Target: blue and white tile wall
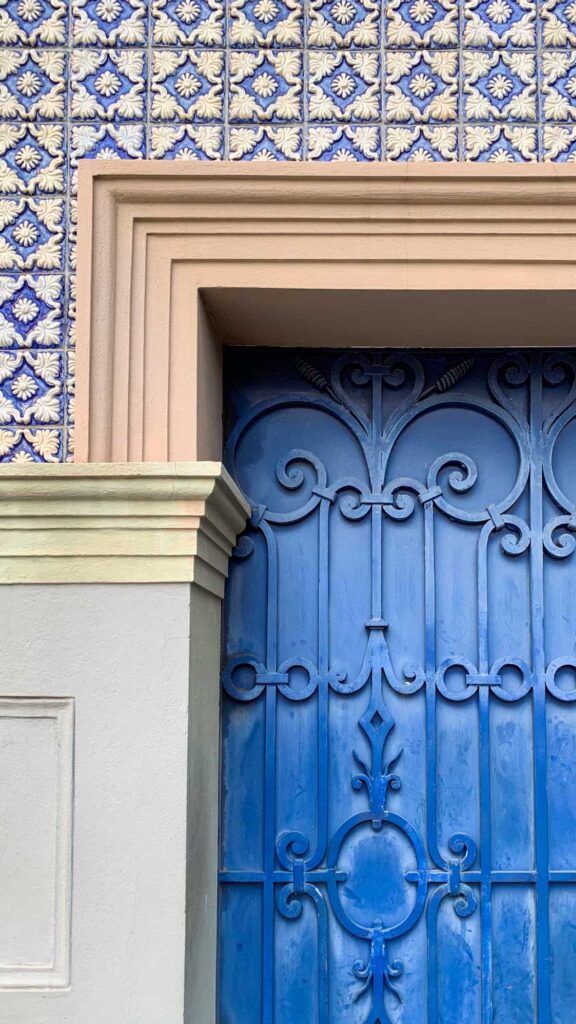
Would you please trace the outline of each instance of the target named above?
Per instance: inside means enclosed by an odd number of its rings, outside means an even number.
[[[208,160],[377,160],[576,161],[576,0],[0,0],[0,461],[59,461],[73,457],[76,192],[76,163],[82,157]]]

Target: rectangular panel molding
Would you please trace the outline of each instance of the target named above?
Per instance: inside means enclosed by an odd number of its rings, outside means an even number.
[[[70,936],[71,932],[74,715],[73,698],[24,698],[0,697],[0,819],[2,826],[0,851],[0,989],[50,989],[67,987],[70,983]]]

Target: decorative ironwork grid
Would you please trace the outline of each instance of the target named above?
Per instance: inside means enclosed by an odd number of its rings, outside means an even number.
[[[471,1021],[567,1022],[575,1019],[576,990],[560,967],[573,957],[569,904],[576,868],[564,851],[576,840],[576,801],[569,787],[576,745],[573,719],[576,611],[573,554],[576,544],[576,489],[570,490],[576,419],[576,361],[569,353],[481,354],[466,360],[360,351],[343,355],[312,353],[286,361],[271,384],[253,358],[248,373],[232,374],[233,423],[227,446],[228,464],[252,502],[251,525],[238,544],[227,603],[228,657],[223,672],[222,943],[221,1020],[226,1023],[306,1021],[451,1022],[467,1010]],[[470,777],[475,826],[447,830],[444,802],[457,792],[441,774],[439,745],[460,742],[463,774]],[[400,623],[398,592],[388,583],[386,560],[394,556],[394,529],[413,523],[406,550],[421,566],[420,599]],[[316,819],[309,830],[291,827],[293,802],[284,800],[287,779],[280,767],[305,732],[311,739],[305,802]],[[359,671],[333,659],[335,586],[348,588],[349,617],[365,638]],[[400,852],[380,880],[373,860],[353,885],[354,863],[383,834],[395,833]],[[459,611],[444,574],[457,572],[445,553],[458,547],[467,565],[464,586],[475,590],[462,604],[461,649],[454,650]],[[406,778],[403,749],[408,739],[422,768],[421,818],[402,802]],[[335,581],[332,550],[345,528],[357,556],[358,573]],[[529,783],[501,771],[500,748],[519,727],[517,758],[529,760]],[[314,621],[304,641],[295,633],[283,641],[297,617],[303,586],[314,591]],[[520,949],[524,967],[502,994],[502,947],[508,941]],[[247,970],[257,977],[258,997],[249,1008],[232,990]],[[511,623],[504,629],[496,579],[500,573],[513,590]],[[363,548],[369,551],[369,617],[359,622],[364,599]],[[392,638],[403,629],[412,660],[394,656]],[[461,447],[432,456],[445,435],[457,431]],[[235,916],[226,903],[232,890],[253,909]],[[297,986],[301,957],[314,979],[307,992]],[[349,701],[345,728],[336,725],[330,707]],[[347,473],[346,433],[362,475]],[[526,831],[526,857],[516,857],[514,830]],[[416,979],[422,993],[418,1007],[403,991]],[[313,936],[303,924],[307,904],[317,915]],[[421,475],[402,475],[405,453],[411,466],[421,464]],[[529,909],[519,915],[511,910],[520,891]],[[384,914],[366,909],[382,891]],[[451,601],[453,629],[439,606]],[[416,717],[405,718],[403,708],[416,699]],[[287,549],[282,538],[296,529],[297,543]],[[462,952],[472,961],[471,973],[460,970]],[[419,951],[407,940],[424,928]],[[307,447],[291,446],[297,432],[308,439]],[[455,801],[449,820],[468,812]],[[547,594],[567,586],[558,605]],[[314,709],[304,722],[297,717],[304,706]],[[448,654],[440,637],[452,629]],[[524,800],[527,819],[513,818]],[[396,909],[395,890],[409,893]],[[501,649],[517,633],[517,647]],[[499,891],[510,901],[502,914]],[[280,918],[291,927],[278,936]]]

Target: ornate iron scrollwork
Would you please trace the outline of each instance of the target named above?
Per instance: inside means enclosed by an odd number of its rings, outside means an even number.
[[[560,876],[550,869],[546,813],[546,695],[564,703],[576,700],[576,689],[565,690],[556,682],[559,671],[576,669],[576,659],[570,651],[546,663],[543,627],[544,558],[569,559],[576,547],[576,507],[555,478],[553,450],[564,429],[576,417],[576,362],[571,356],[497,355],[487,370],[484,393],[465,390],[473,360],[461,362],[430,385],[423,361],[413,355],[358,352],[333,359],[330,374],[315,367],[312,356],[295,362],[306,389],[277,395],[244,411],[228,439],[227,462],[234,473],[242,438],[256,423],[282,409],[312,409],[336,420],[362,453],[366,477],[333,477],[320,457],[311,450],[287,447],[275,466],[276,481],[281,491],[299,498],[287,508],[274,508],[253,496],[252,534],[259,534],[266,549],[268,598],[265,658],[237,654],[224,666],[223,689],[235,702],[265,701],[264,862],[263,871],[221,871],[221,884],[263,884],[264,972],[272,972],[273,917],[276,910],[287,921],[299,919],[306,899],[315,907],[318,923],[318,1021],[331,1022],[327,973],[330,913],[344,931],[366,943],[366,956],[349,964],[357,985],[353,999],[370,997],[364,1024],[390,1024],[390,1001],[402,1000],[402,958],[391,954],[389,945],[403,938],[424,918],[429,936],[436,932],[442,902],[448,899],[459,919],[481,914],[482,1023],[493,1024],[492,897],[494,886],[519,882],[535,887],[538,924],[538,1021],[550,1021],[548,889]],[[491,754],[490,711],[492,699],[509,704],[532,699],[534,726],[534,805],[536,844],[534,869],[493,869],[490,828]],[[432,461],[421,477],[391,476],[390,467],[398,441],[417,420],[447,409],[470,409],[496,423],[512,442],[518,463],[511,488],[495,501],[473,504],[480,469],[465,451],[448,451]],[[365,651],[361,671],[351,678],[348,669],[331,664],[328,617],[329,522],[332,516],[371,524],[370,618],[365,624]],[[451,703],[477,701],[479,725],[479,798],[483,826],[476,837],[457,830],[441,845],[437,833],[436,729],[438,700]],[[317,803],[320,815],[314,844],[301,830],[276,832],[273,789],[276,701],[307,702],[314,694],[317,700]],[[342,866],[342,848],[357,830],[397,831],[412,851],[414,865],[398,883],[410,885],[413,894],[409,911],[395,919],[356,919],[341,897],[349,876]],[[318,658],[278,659],[277,625],[279,576],[277,530],[318,516]],[[455,653],[437,662],[435,582],[435,517],[443,517],[476,534],[476,660]],[[425,659],[394,666],[387,639],[387,614],[393,623],[394,600],[384,595],[382,521],[401,522],[421,515],[424,570]],[[506,557],[530,561],[531,655],[490,657],[489,598],[490,553],[495,544]],[[354,812],[331,831],[328,812],[329,703],[332,697],[349,698],[366,689],[368,697],[356,725],[370,756],[349,750],[351,788],[366,799],[365,809]],[[401,743],[389,696],[409,698],[423,695],[426,754],[426,821],[423,830],[401,814]],[[437,947],[429,941],[428,1024],[438,1021]],[[265,978],[262,1015],[264,1024],[274,1021],[272,988]],[[237,557],[250,557],[254,549],[253,535],[240,538]],[[544,489],[557,512],[545,523]],[[552,390],[561,387],[558,403],[543,402]],[[240,687],[234,679],[240,669],[251,683]],[[401,396],[387,410],[386,392]],[[562,880],[576,881],[576,873],[562,872]]]

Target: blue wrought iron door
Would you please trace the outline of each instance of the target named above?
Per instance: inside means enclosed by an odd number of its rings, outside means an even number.
[[[252,519],[234,554],[227,595],[223,678],[219,1024],[575,1024],[576,1007],[576,360],[567,353],[499,353],[279,352],[257,350],[229,354],[227,463],[252,505]]]

